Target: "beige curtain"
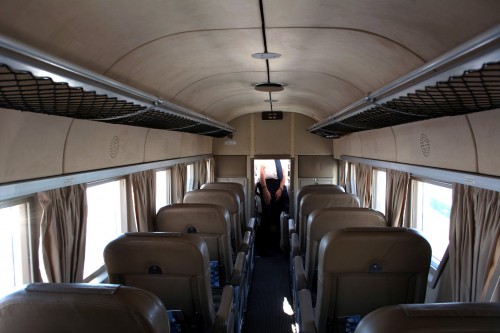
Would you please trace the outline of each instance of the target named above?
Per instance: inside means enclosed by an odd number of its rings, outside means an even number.
[[[404,219],[404,212],[410,184],[410,176],[408,173],[387,169],[386,177],[386,217],[389,225],[396,227],[407,226],[403,224]]]
[[[202,160],[204,161],[200,161],[200,179],[201,181],[200,186],[208,182],[208,165],[209,161],[207,160]]]
[[[346,162],[346,185],[345,189],[347,193],[355,194],[356,192],[356,165],[352,163],[348,162]]]
[[[343,187],[345,190],[346,186],[347,168],[347,161],[339,160],[339,165],[340,163],[339,170],[339,186]]]
[[[213,157],[208,160],[209,166],[209,173],[208,177],[207,182],[215,182],[215,160]]]
[[[202,160],[194,163],[194,189],[198,189],[202,187],[201,186],[207,182],[207,160]]]
[[[499,283],[498,252],[500,232],[500,197],[498,192],[457,184],[453,184],[453,200],[450,221],[450,236],[449,251],[451,267],[453,301],[467,302],[488,301],[494,296],[498,298],[498,290],[494,291]]]
[[[183,198],[187,190],[186,188],[187,166],[184,162],[183,164],[178,164],[172,167],[172,195],[173,203],[183,203]]]
[[[85,252],[87,208],[86,195],[85,190],[86,186],[82,184],[38,193],[38,197],[43,210],[41,225],[41,253],[47,275],[49,282],[60,283],[74,283],[83,282],[83,275]]]
[[[356,193],[360,200],[361,206],[365,208],[370,208],[372,197],[371,190],[372,180],[372,176],[373,172],[371,166],[363,164],[359,164],[356,168]]]
[[[154,169],[136,173],[128,175],[129,182],[132,184],[133,191],[134,209],[134,213],[137,229],[140,232],[148,232],[154,230],[154,219],[156,215],[156,177]]]

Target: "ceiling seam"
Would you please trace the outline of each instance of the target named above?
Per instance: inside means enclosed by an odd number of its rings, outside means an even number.
[[[118,63],[126,57],[137,50],[147,45],[155,42],[162,39],[168,38],[179,35],[185,34],[205,32],[231,31],[244,30],[253,30],[262,29],[259,27],[247,27],[243,28],[227,28],[215,29],[193,30],[180,32],[166,35],[155,38],[139,45],[133,48],[122,55],[115,60],[101,75],[107,75],[113,68]]]
[[[365,30],[361,29],[341,27],[322,27],[300,26],[291,26],[289,27],[268,27],[268,29],[301,29],[332,30],[337,30],[357,32],[378,37],[388,41],[399,46],[412,54],[420,60],[425,63],[430,60],[426,59],[410,48],[402,43],[380,34]]]

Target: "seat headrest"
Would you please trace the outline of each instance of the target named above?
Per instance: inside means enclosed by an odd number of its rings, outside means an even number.
[[[238,194],[240,203],[245,201],[245,193],[243,185],[239,183],[233,182],[212,182],[210,183],[206,183],[201,186],[201,189],[226,189],[234,191]]]
[[[300,209],[300,214],[304,216],[309,214],[313,211],[321,208],[334,207],[360,207],[360,202],[358,197],[352,194],[346,193],[315,192],[304,195],[301,200]]]
[[[120,236],[108,244],[104,251],[104,255],[106,266],[106,270],[111,274],[127,272],[131,274],[143,274],[162,273],[166,274],[173,273],[185,275],[195,275],[204,274],[209,268],[210,263],[209,258],[208,248],[205,242],[198,237],[187,234],[159,232],[153,232],[149,233],[127,233]],[[151,272],[152,267],[155,267],[156,272]],[[163,255],[168,252],[170,255]]]
[[[219,189],[198,189],[186,193],[183,200],[184,203],[205,203],[219,205],[224,207],[228,210],[229,214],[239,214],[240,210],[240,201],[238,195],[234,192],[229,190]]]
[[[222,206],[210,204],[189,204],[175,204],[162,207],[158,212],[156,218],[157,231],[183,232],[181,233],[191,232],[194,228],[198,233],[215,234],[230,234],[230,219],[229,212]]]
[[[0,300],[0,332],[17,332],[21,333],[36,332],[46,333],[51,332],[95,332],[102,333],[116,331],[128,333],[137,332],[169,332],[168,318],[165,307],[156,296],[144,290],[135,288],[116,285],[106,285],[38,283],[29,285],[25,288],[9,295]]]
[[[330,232],[324,236],[320,243],[319,256],[319,269],[325,272],[334,274],[344,272],[358,273],[362,272],[373,273],[418,272],[427,272],[430,265],[431,248],[427,240],[417,231],[412,229],[389,227],[374,227],[366,228],[348,228]]]
[[[320,240],[327,232],[348,227],[388,227],[387,222],[384,215],[378,211],[367,208],[341,207],[331,207],[315,210],[308,216],[308,238],[316,240]]]
[[[370,313],[362,319],[355,331],[361,333],[413,332],[432,333],[445,332],[498,332],[500,325],[500,303],[429,303],[427,304],[411,304],[387,306],[376,310]]]

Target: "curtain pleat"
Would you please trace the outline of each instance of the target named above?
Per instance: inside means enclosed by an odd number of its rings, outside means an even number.
[[[404,212],[408,194],[410,181],[410,175],[407,173],[388,169],[386,175],[386,217],[389,224],[394,227],[400,227],[405,226],[403,222],[404,220]]]
[[[340,160],[339,163],[340,164],[339,171],[339,186],[343,187],[345,190],[346,186],[347,167],[346,167],[348,162]]]
[[[372,167],[368,165],[362,164],[358,164],[356,170],[356,193],[360,200],[361,206],[365,208],[369,208],[371,204],[372,196],[371,192],[372,178]]]
[[[201,160],[203,161],[199,161],[199,179],[198,188],[201,188],[202,185],[206,183],[207,183],[207,166],[208,160]]]
[[[498,286],[499,276],[494,274],[498,269],[498,253],[497,249],[500,235],[500,198],[498,192],[473,187],[459,184],[453,184],[453,200],[450,221],[450,236],[449,251],[451,267],[453,301],[467,302],[488,301],[495,292],[494,286]]]
[[[209,169],[208,182],[215,182],[215,160],[213,157],[209,159]]]
[[[86,186],[82,184],[38,193],[38,197],[43,209],[41,224],[41,253],[49,282],[58,283],[74,283],[83,282],[83,274],[85,254],[87,207],[86,194],[85,192]]]
[[[183,203],[183,198],[187,190],[186,188],[187,174],[187,165],[183,163],[175,165],[172,169],[172,196],[174,203]]]
[[[133,190],[134,209],[137,231],[142,232],[154,231],[154,219],[156,215],[156,179],[154,170],[148,170],[129,175],[129,181],[131,182]]]

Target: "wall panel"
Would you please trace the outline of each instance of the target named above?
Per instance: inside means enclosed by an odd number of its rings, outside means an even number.
[[[397,126],[393,127],[396,139],[397,151],[397,162],[404,163],[466,171],[477,172],[477,168],[476,155],[474,141],[469,124],[465,116],[457,116],[455,117],[445,117]]]
[[[107,168],[131,164],[142,163],[144,160],[144,148],[148,129],[135,127],[109,124],[83,120],[75,120],[68,135],[65,152],[64,169],[64,173],[68,173]]]
[[[176,158],[181,156],[182,133],[180,132],[151,129],[147,135],[145,149],[145,162],[153,161]]]
[[[468,115],[472,130],[474,134],[477,149],[478,167],[478,173],[500,176],[500,109],[490,111],[478,113]]]
[[[13,181],[58,175],[62,174],[63,157],[65,140],[72,120],[68,118],[54,116],[50,116],[27,112],[21,112],[13,110],[0,109],[0,183],[12,182]]]

